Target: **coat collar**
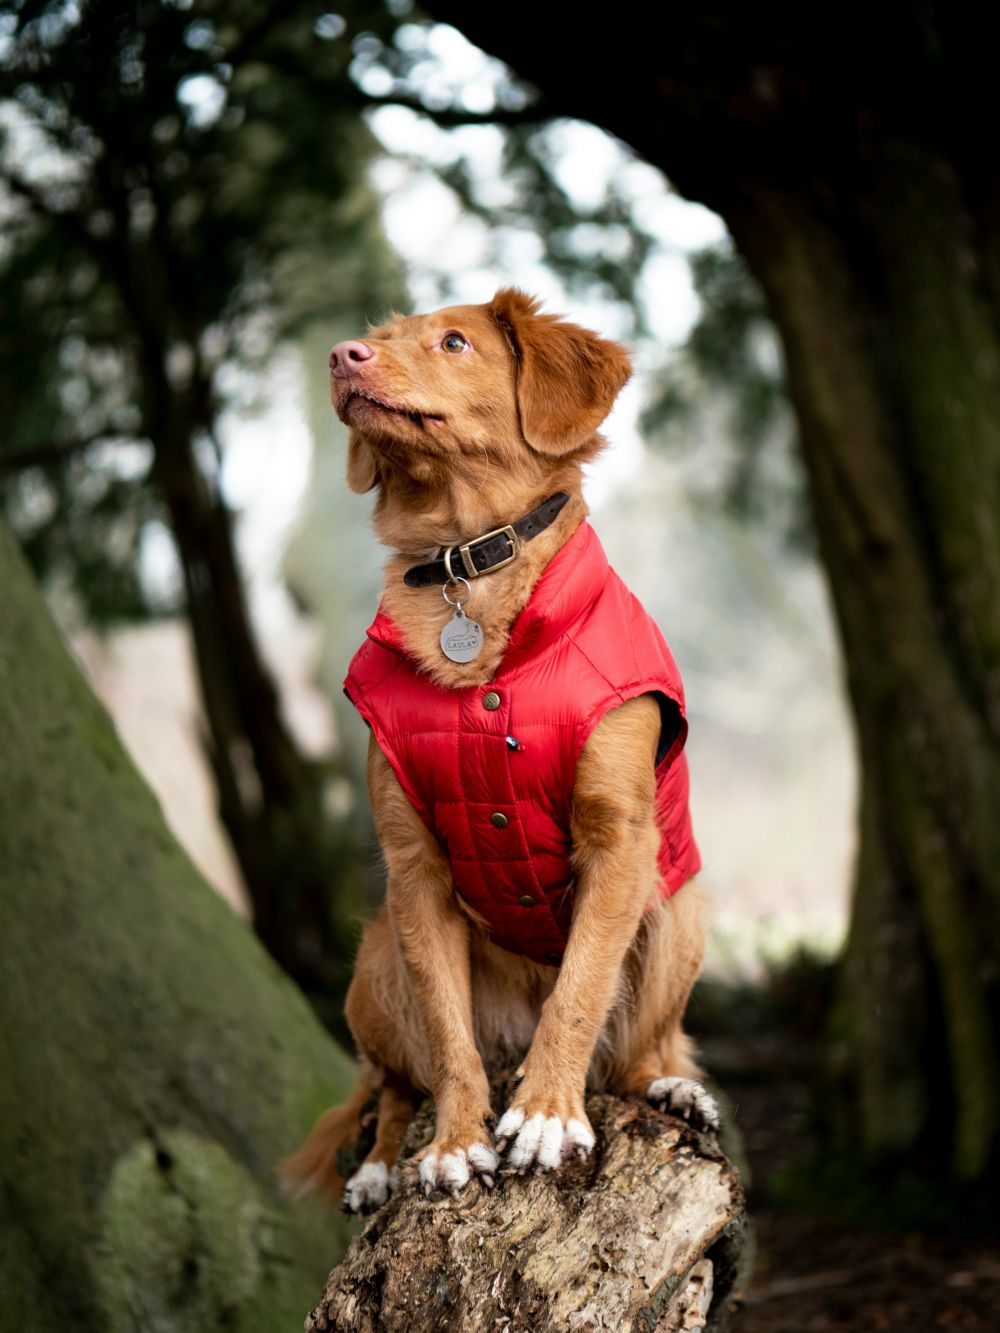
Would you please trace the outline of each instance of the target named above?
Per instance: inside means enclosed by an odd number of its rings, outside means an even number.
[[[546,650],[583,614],[593,605],[607,578],[610,568],[603,546],[590,524],[585,519],[545,567],[528,602],[515,621],[497,676],[501,676]],[[408,656],[401,631],[381,605],[367,633],[369,638],[402,656]]]

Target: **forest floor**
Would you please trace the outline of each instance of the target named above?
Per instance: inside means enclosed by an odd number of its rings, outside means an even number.
[[[841,1208],[834,1191],[824,1208],[814,1208],[798,1162],[814,1147],[810,1106],[811,1054],[817,1049],[814,1028],[824,1007],[823,997],[798,994],[809,972],[803,969],[786,995],[747,1000],[749,992],[711,995],[695,1001],[692,1026],[699,1032],[705,1063],[729,1099],[749,1169],[749,1199],[757,1256],[733,1333],[836,1333],[877,1330],[893,1333],[932,1333],[940,1329],[1000,1330],[1000,1208],[992,1236],[957,1234],[968,1219],[954,1215],[954,1225],[919,1225],[893,1229],[882,1220],[869,1226],[863,1198]],[[737,1019],[726,1034],[726,1014]]]

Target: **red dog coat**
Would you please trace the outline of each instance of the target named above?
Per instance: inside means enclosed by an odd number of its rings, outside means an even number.
[[[660,702],[663,723],[656,763],[656,819],[661,832],[659,859],[662,893],[668,897],[698,870],[700,863],[689,816],[687,764],[682,752],[687,729],[681,677],[659,628],[611,568],[597,535],[585,521],[545,568],[528,603],[515,622],[502,663],[490,684],[449,690],[432,682],[407,654],[400,630],[381,609],[350,666],[344,689],[373,732],[409,800],[448,855],[456,891],[484,920],[494,943],[540,962],[559,963],[568,939],[573,907],[570,822],[571,800],[579,755],[589,734],[608,710],[635,696],[653,692]]]

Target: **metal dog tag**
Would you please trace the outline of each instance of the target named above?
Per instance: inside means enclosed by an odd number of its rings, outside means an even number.
[[[482,629],[478,622],[466,616],[461,606],[457,606],[453,617],[443,628],[440,638],[440,645],[443,652],[451,661],[458,663],[467,663],[477,658],[483,648],[484,638]]]

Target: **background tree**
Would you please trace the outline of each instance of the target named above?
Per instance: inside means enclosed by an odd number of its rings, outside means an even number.
[[[681,191],[720,212],[764,294],[782,340],[818,542],[840,621],[864,775],[858,891],[841,986],[833,1080],[827,1096],[843,1142],[899,1161],[949,1156],[958,1175],[975,1176],[995,1157],[1000,1106],[996,973],[1000,839],[989,804],[997,786],[997,567],[996,151],[977,133],[992,117],[989,33],[932,3],[889,9],[823,33],[784,6],[658,15],[654,41],[575,28],[569,60],[563,32],[538,33],[528,9],[467,13],[442,2],[433,6],[542,89],[539,97],[499,74],[492,108],[478,112],[428,77],[415,26],[365,6],[326,16],[302,7],[131,8],[20,5],[7,13],[7,116],[44,147],[12,174],[14,239],[1,260],[15,276],[13,351],[27,349],[10,409],[24,464],[47,456],[46,412],[85,425],[87,403],[111,403],[124,378],[114,356],[136,365],[153,315],[173,296],[176,265],[137,323],[130,300],[166,269],[148,240],[191,216],[210,220],[235,205],[218,181],[248,181],[257,197],[280,179],[290,205],[267,210],[268,221],[288,218],[283,246],[256,251],[244,233],[237,291],[262,312],[292,235],[308,242],[323,212],[307,205],[325,155],[350,152],[351,137],[329,133],[335,111],[358,108],[358,93],[418,106],[442,124],[497,121],[513,128],[507,166],[529,165],[516,179],[541,228],[542,201],[532,184],[552,177],[543,118],[577,114],[609,129],[666,172]],[[63,545],[97,570],[128,536],[107,519],[133,480],[120,466],[81,485],[20,480],[11,505],[22,534],[44,524],[63,494],[94,496],[92,521],[61,527]],[[178,402],[197,401],[221,316],[206,323],[196,345],[172,315],[154,375],[113,407],[126,439],[161,439],[164,385]],[[156,86],[170,115],[147,122],[139,177],[109,171],[78,106],[109,90],[101,127],[130,145],[129,88]],[[121,274],[140,255],[131,283],[83,287],[88,321],[107,309],[132,332],[108,354],[100,326],[53,358],[67,325],[60,299],[111,244]],[[584,234],[554,208],[553,248],[614,287],[638,255],[625,212],[616,235]],[[292,78],[319,61],[327,81],[322,109],[300,133],[294,158],[274,146],[290,115]],[[316,802],[288,803],[278,782],[263,807],[267,848],[306,848]],[[258,811],[254,747],[239,734],[217,761],[225,805]],[[194,142],[220,148],[173,215],[148,196],[149,157],[160,194]],[[219,504],[211,432],[200,426],[189,451],[198,467],[192,492]],[[191,270],[210,289],[212,267],[197,255],[222,253],[233,229],[216,231],[192,232]],[[86,428],[61,439],[96,459],[109,437]],[[245,301],[229,330],[246,354],[255,325]],[[189,600],[217,566],[183,561]],[[49,242],[50,268],[26,262],[25,238]],[[211,552],[225,546],[216,523],[190,524]],[[142,16],[163,63],[144,61],[148,30],[135,37],[134,14]],[[159,149],[155,128],[180,135],[181,159]],[[457,168],[451,183],[493,216]],[[53,50],[67,49],[77,62],[50,72]],[[307,294],[327,270],[306,263]],[[20,411],[43,414],[25,433]],[[156,458],[171,457],[175,445],[155,444]],[[27,377],[42,365],[51,388]]]
[[[199,876],[168,832],[158,808],[61,642],[22,558],[5,530],[0,529],[0,887],[0,931],[5,945],[0,977],[0,1327],[25,1333],[59,1328],[104,1333],[198,1333],[205,1329],[270,1330],[299,1327],[344,1239],[344,1225],[316,1210],[281,1200],[274,1171],[319,1112],[344,1096],[353,1078],[351,1063],[331,1042],[292,983],[283,977],[244,924]]]
[[[328,771],[304,758],[285,722],[251,622],[233,541],[233,520],[220,486],[219,417],[236,395],[245,397],[277,344],[315,319],[380,312],[401,289],[364,175],[373,147],[359,114],[345,19],[314,3],[285,4],[89,0],[79,6],[54,1],[0,7],[0,188],[4,188],[4,244],[0,252],[0,389],[8,409],[0,450],[0,498],[38,573],[72,587],[90,618],[101,623],[173,609],[143,584],[139,555],[151,523],[166,521],[178,556],[220,809],[248,891],[256,929],[272,953],[336,1026],[353,944],[352,918],[359,901],[351,839],[323,805]],[[382,5],[361,6],[366,23],[393,22]]]
[[[289,4],[90,0],[79,7],[53,2],[0,5],[0,168],[5,244],[0,253],[0,386],[11,409],[0,449],[0,501],[35,569],[50,586],[69,588],[91,623],[108,624],[176,611],[178,599],[144,579],[142,553],[151,530],[165,522],[176,550],[207,726],[206,744],[222,818],[248,891],[256,930],[336,1030],[367,873],[364,818],[334,816],[344,779],[361,786],[351,750],[342,746],[335,764],[318,765],[303,757],[285,721],[252,624],[233,540],[233,518],[221,485],[220,417],[228,407],[253,401],[258,378],[279,346],[295,338],[316,357],[325,340],[350,334],[406,299],[398,267],[383,238],[367,171],[376,147],[361,115],[372,104],[363,87],[397,33],[401,85],[420,106],[433,60],[400,3],[360,0],[331,13],[314,0]],[[503,208],[485,206],[461,160],[441,173],[469,211],[513,229],[531,219],[560,272],[595,279],[624,296],[650,245],[640,229],[627,229],[621,200],[581,214],[556,184],[552,151],[525,131],[510,136],[507,160],[520,185]],[[625,251],[593,273],[595,255],[570,243],[580,225],[630,238]],[[493,78],[511,130],[524,119],[525,94],[498,64]],[[325,595],[307,562],[295,579],[310,601]]]
[[[719,212],[762,289],[781,338],[820,553],[829,578],[844,648],[863,773],[857,888],[836,1016],[828,1099],[841,1143],[874,1158],[941,1163],[966,1180],[996,1166],[1000,1140],[1000,973],[1000,827],[993,812],[1000,779],[1000,388],[997,149],[982,132],[997,116],[989,59],[995,35],[965,9],[931,3],[842,12],[830,28],[788,5],[668,9],[645,31],[626,24],[539,28],[528,5],[471,11],[437,0],[431,8],[542,90],[545,112],[582,116],[616,134],[667,174],[679,191]]]

